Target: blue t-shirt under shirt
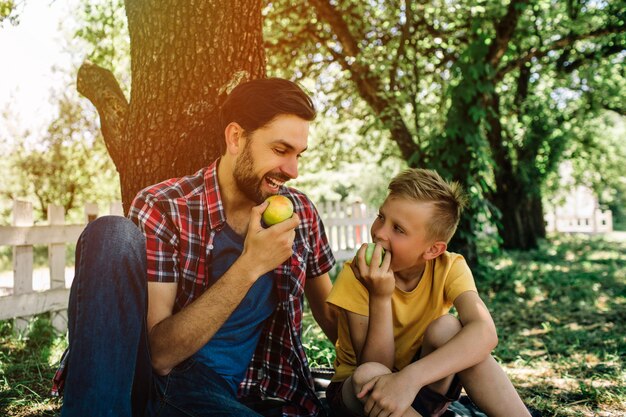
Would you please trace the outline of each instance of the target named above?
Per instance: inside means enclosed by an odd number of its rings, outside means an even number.
[[[277,297],[274,289],[273,272],[268,272],[262,276],[254,283],[238,306],[209,342],[194,355],[195,359],[211,368],[226,380],[235,394],[240,383],[243,379],[260,337],[264,322],[272,313],[275,309],[277,304]],[[216,234],[214,241],[212,268],[209,285],[214,284],[233,264],[243,251],[244,238],[238,235],[226,224],[223,229]]]

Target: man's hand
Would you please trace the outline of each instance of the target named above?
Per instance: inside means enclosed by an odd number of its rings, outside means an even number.
[[[393,271],[390,270],[391,259],[391,255],[390,251],[386,251],[382,264],[382,266],[380,261],[382,252],[382,246],[377,243],[369,266],[366,264],[365,255],[367,244],[363,244],[358,251],[354,259],[350,265],[357,278],[365,285],[369,292],[370,298],[387,298],[391,296],[395,288],[395,280]]]
[[[295,237],[295,230],[300,223],[299,217],[294,213],[291,218],[267,228],[261,227],[261,217],[263,212],[267,206],[267,201],[261,204],[252,208],[250,221],[241,257],[252,270],[254,270],[257,278],[266,273],[273,270],[288,259],[292,254],[292,248]]]
[[[400,372],[382,375],[375,377],[364,385],[359,393],[356,394],[358,399],[365,400],[364,407],[365,414],[369,416],[385,416],[400,417],[410,408],[417,394],[421,388],[415,381],[410,379],[407,373]]]

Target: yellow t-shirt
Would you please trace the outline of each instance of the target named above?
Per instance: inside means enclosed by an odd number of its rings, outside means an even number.
[[[392,312],[395,353],[394,370],[400,370],[411,363],[422,343],[423,336],[428,325],[434,320],[448,313],[456,297],[467,291],[476,291],[474,280],[470,269],[463,257],[454,253],[446,252],[435,259],[427,262],[422,278],[414,290],[406,292],[396,287],[392,295]],[[367,289],[355,276],[347,262],[335,282],[327,302],[341,308],[338,323],[338,338],[336,346],[335,374],[331,381],[341,381],[351,376],[357,366],[356,356],[351,342],[346,311],[369,317],[369,295]]]

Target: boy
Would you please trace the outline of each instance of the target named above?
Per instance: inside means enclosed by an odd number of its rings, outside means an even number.
[[[339,415],[400,416],[438,416],[444,413],[450,403],[458,398],[462,386],[472,400],[489,416],[529,416],[528,411],[505,374],[490,354],[497,344],[496,330],[489,312],[477,293],[471,272],[463,257],[446,251],[447,244],[455,232],[465,200],[460,185],[447,183],[434,170],[410,169],[395,177],[389,185],[389,193],[370,231],[376,246],[369,266],[365,259],[365,244],[360,248],[351,264],[346,264],[336,281],[327,302],[339,309],[339,336],[336,347],[335,374],[327,390],[327,398],[334,411]],[[458,319],[448,313],[453,304],[457,308]]]

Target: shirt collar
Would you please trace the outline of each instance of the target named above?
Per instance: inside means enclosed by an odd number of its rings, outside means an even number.
[[[204,176],[206,195],[209,223],[210,230],[220,230],[226,222],[226,217],[218,182],[217,170],[221,158],[217,158],[207,169]]]

